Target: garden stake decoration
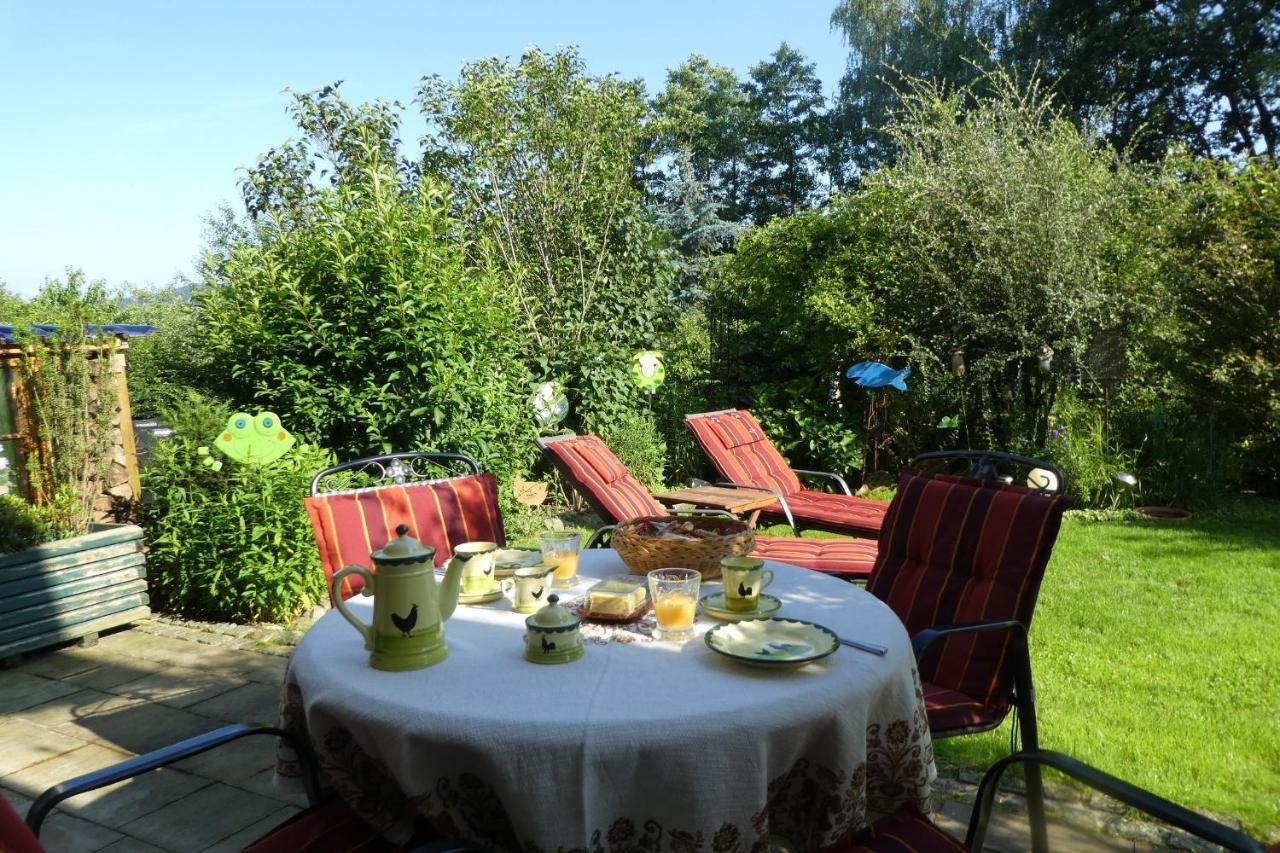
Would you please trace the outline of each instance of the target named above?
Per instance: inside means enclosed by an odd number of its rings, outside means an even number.
[[[898,371],[877,361],[864,361],[855,364],[848,369],[846,376],[859,386],[870,390],[894,388],[901,392],[907,391],[906,379],[911,375],[911,366]],[[868,471],[878,470],[878,454],[883,445],[887,444],[888,438],[878,438],[876,434],[882,432],[888,405],[887,392],[870,397],[865,423],[865,442],[867,457],[864,462],[864,468]]]
[[[568,414],[569,404],[561,382],[552,380],[539,385],[530,399],[530,404],[534,410],[535,416],[541,426],[548,427],[560,422]]]
[[[662,359],[662,353],[654,350],[639,351],[633,356],[630,374],[632,380],[640,390],[652,396],[665,380],[665,369]]]
[[[277,460],[295,444],[295,438],[284,429],[276,415],[270,412],[262,412],[255,416],[244,413],[233,414],[214,446],[231,459],[251,466],[265,466]]]

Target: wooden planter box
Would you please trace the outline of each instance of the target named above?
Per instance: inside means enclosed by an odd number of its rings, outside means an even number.
[[[98,524],[88,534],[51,542],[16,553],[0,555],[0,660],[11,659],[26,651],[71,640],[95,636],[100,631],[149,617],[142,529],[136,525]]]

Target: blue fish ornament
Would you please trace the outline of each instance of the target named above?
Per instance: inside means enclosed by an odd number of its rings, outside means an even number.
[[[864,361],[853,365],[847,372],[847,377],[854,380],[857,385],[861,387],[872,388],[893,387],[903,392],[907,391],[906,379],[912,374],[910,366],[900,370],[896,370],[880,362]]]

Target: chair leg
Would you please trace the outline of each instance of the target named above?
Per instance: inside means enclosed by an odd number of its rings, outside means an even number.
[[[1031,676],[1029,652],[1025,634],[1016,634],[1010,644],[1014,668],[1016,721],[1021,725],[1023,750],[1038,751],[1038,723],[1036,719],[1034,689]],[[1033,853],[1048,853],[1047,828],[1045,813],[1042,770],[1038,763],[1030,762],[1024,764],[1024,778]]]

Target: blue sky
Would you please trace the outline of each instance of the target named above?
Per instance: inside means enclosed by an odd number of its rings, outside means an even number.
[[[236,204],[238,170],[293,134],[285,115],[285,86],[305,91],[341,79],[347,98],[411,100],[419,77],[433,72],[453,77],[463,62],[487,56],[518,57],[526,47],[578,45],[592,72],[645,78],[651,93],[661,88],[667,70],[695,51],[744,73],[785,39],[815,62],[827,92],[835,89],[847,51],[827,22],[835,0],[588,2],[205,2],[40,3],[35,0],[0,0],[0,77],[4,90],[0,127],[0,280],[19,293],[31,294],[43,280],[72,265],[111,283],[161,284],[190,269],[203,241],[203,218],[223,202]]]

